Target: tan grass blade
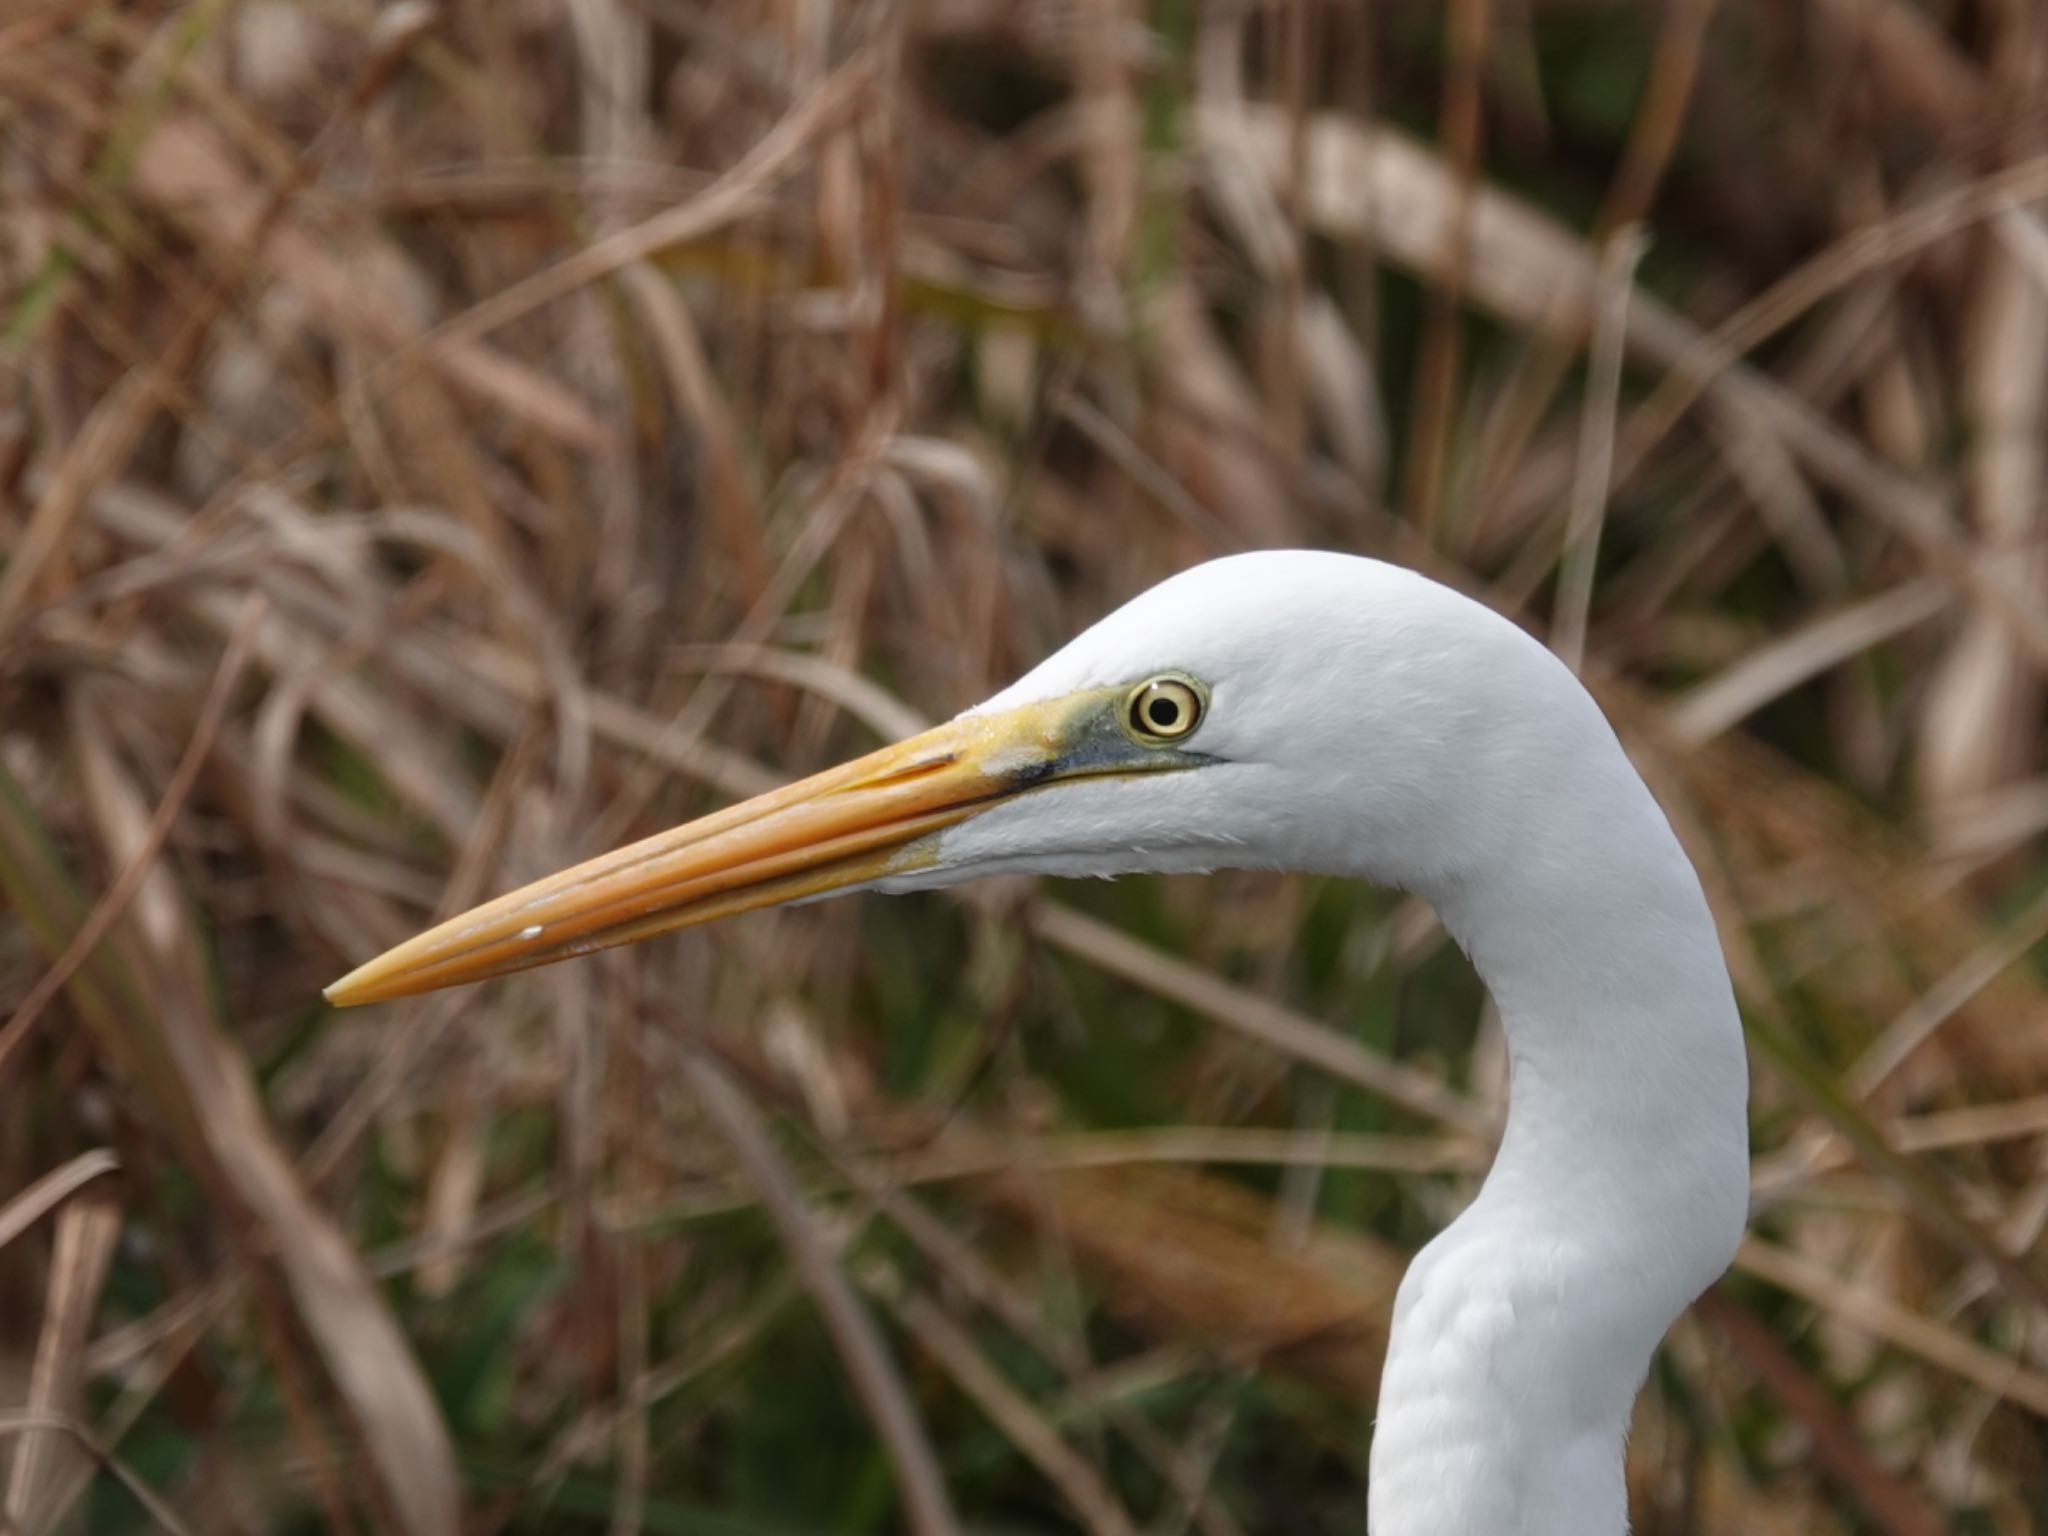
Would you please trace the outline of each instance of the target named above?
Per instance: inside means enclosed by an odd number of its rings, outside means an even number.
[[[1672,702],[1666,709],[1667,726],[1683,741],[1698,745],[1717,737],[1760,708],[1837,665],[1914,626],[1932,620],[1951,604],[1944,583],[1918,576],[1890,589],[1819,615],[1800,626],[1769,641]]]
[[[96,1149],[78,1155],[59,1167],[48,1172],[0,1206],[0,1250],[4,1248],[37,1222],[88,1186],[120,1171],[120,1161],[108,1150]]]
[[[76,1414],[81,1403],[85,1343],[113,1255],[121,1223],[120,1207],[102,1191],[74,1199],[59,1211],[34,1366],[25,1407],[27,1414],[56,1418]],[[0,1500],[0,1525],[26,1531],[40,1529],[53,1487],[67,1476],[66,1443],[50,1434],[24,1434],[10,1468],[4,1500]]]

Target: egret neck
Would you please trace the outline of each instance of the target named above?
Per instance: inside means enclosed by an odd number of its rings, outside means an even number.
[[[1660,812],[1618,749],[1600,743],[1600,757],[1546,785],[1548,813],[1472,877],[1424,891],[1485,982],[1500,1014],[1511,1077],[1507,1122],[1495,1161],[1475,1201],[1415,1258],[1398,1291],[1370,1457],[1370,1536],[1620,1536],[1628,1529],[1623,1449],[1632,1404],[1666,1326],[1728,1265],[1746,1217],[1746,1065],[1734,1002],[1701,886]]]

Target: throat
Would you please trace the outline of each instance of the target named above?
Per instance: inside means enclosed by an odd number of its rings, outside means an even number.
[[[1645,791],[1648,815],[1607,844],[1576,844],[1568,857],[1528,857],[1477,886],[1443,892],[1437,907],[1476,967],[1500,1013],[1509,1060],[1509,1104],[1500,1150],[1469,1216],[1523,1238],[1532,1224],[1620,1264],[1654,1261],[1676,1236],[1679,1248],[1717,1275],[1733,1252],[1747,1200],[1747,1068],[1740,1022],[1713,921],[1695,872]]]

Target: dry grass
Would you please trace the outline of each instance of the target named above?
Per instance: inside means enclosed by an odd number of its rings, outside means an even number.
[[[2048,151],[2039,9],[1860,0],[1414,6],[1089,0],[104,3],[30,0],[0,11],[0,741],[0,1434],[0,1529],[238,1531],[1334,1531],[1360,1528],[1367,1421],[1392,1278],[1474,1185],[1500,1102],[1498,1034],[1427,911],[1379,892],[1254,876],[827,904],[360,1016],[329,1013],[318,986],[441,913],[969,703],[1119,599],[1201,556],[1284,543],[1387,554],[1490,598],[1581,660],[1704,870],[1753,1034],[1758,1218],[1737,1272],[1675,1330],[1642,1402],[1630,1455],[1640,1533],[2029,1532],[2048,1519],[2048,520]]]

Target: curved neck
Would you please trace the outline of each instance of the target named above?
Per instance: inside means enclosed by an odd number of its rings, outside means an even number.
[[[1633,790],[1617,799],[1610,781],[1597,815],[1563,818],[1569,839],[1532,833],[1484,877],[1426,892],[1473,961],[1501,1011],[1511,1065],[1509,1116],[1498,1156],[1475,1202],[1415,1259],[1398,1293],[1371,1459],[1370,1536],[1439,1536],[1510,1529],[1520,1536],[1622,1536],[1627,1524],[1622,1452],[1630,1407],[1665,1328],[1731,1259],[1746,1211],[1746,1070],[1740,1027],[1715,932],[1697,878],[1647,791],[1629,772]]]

